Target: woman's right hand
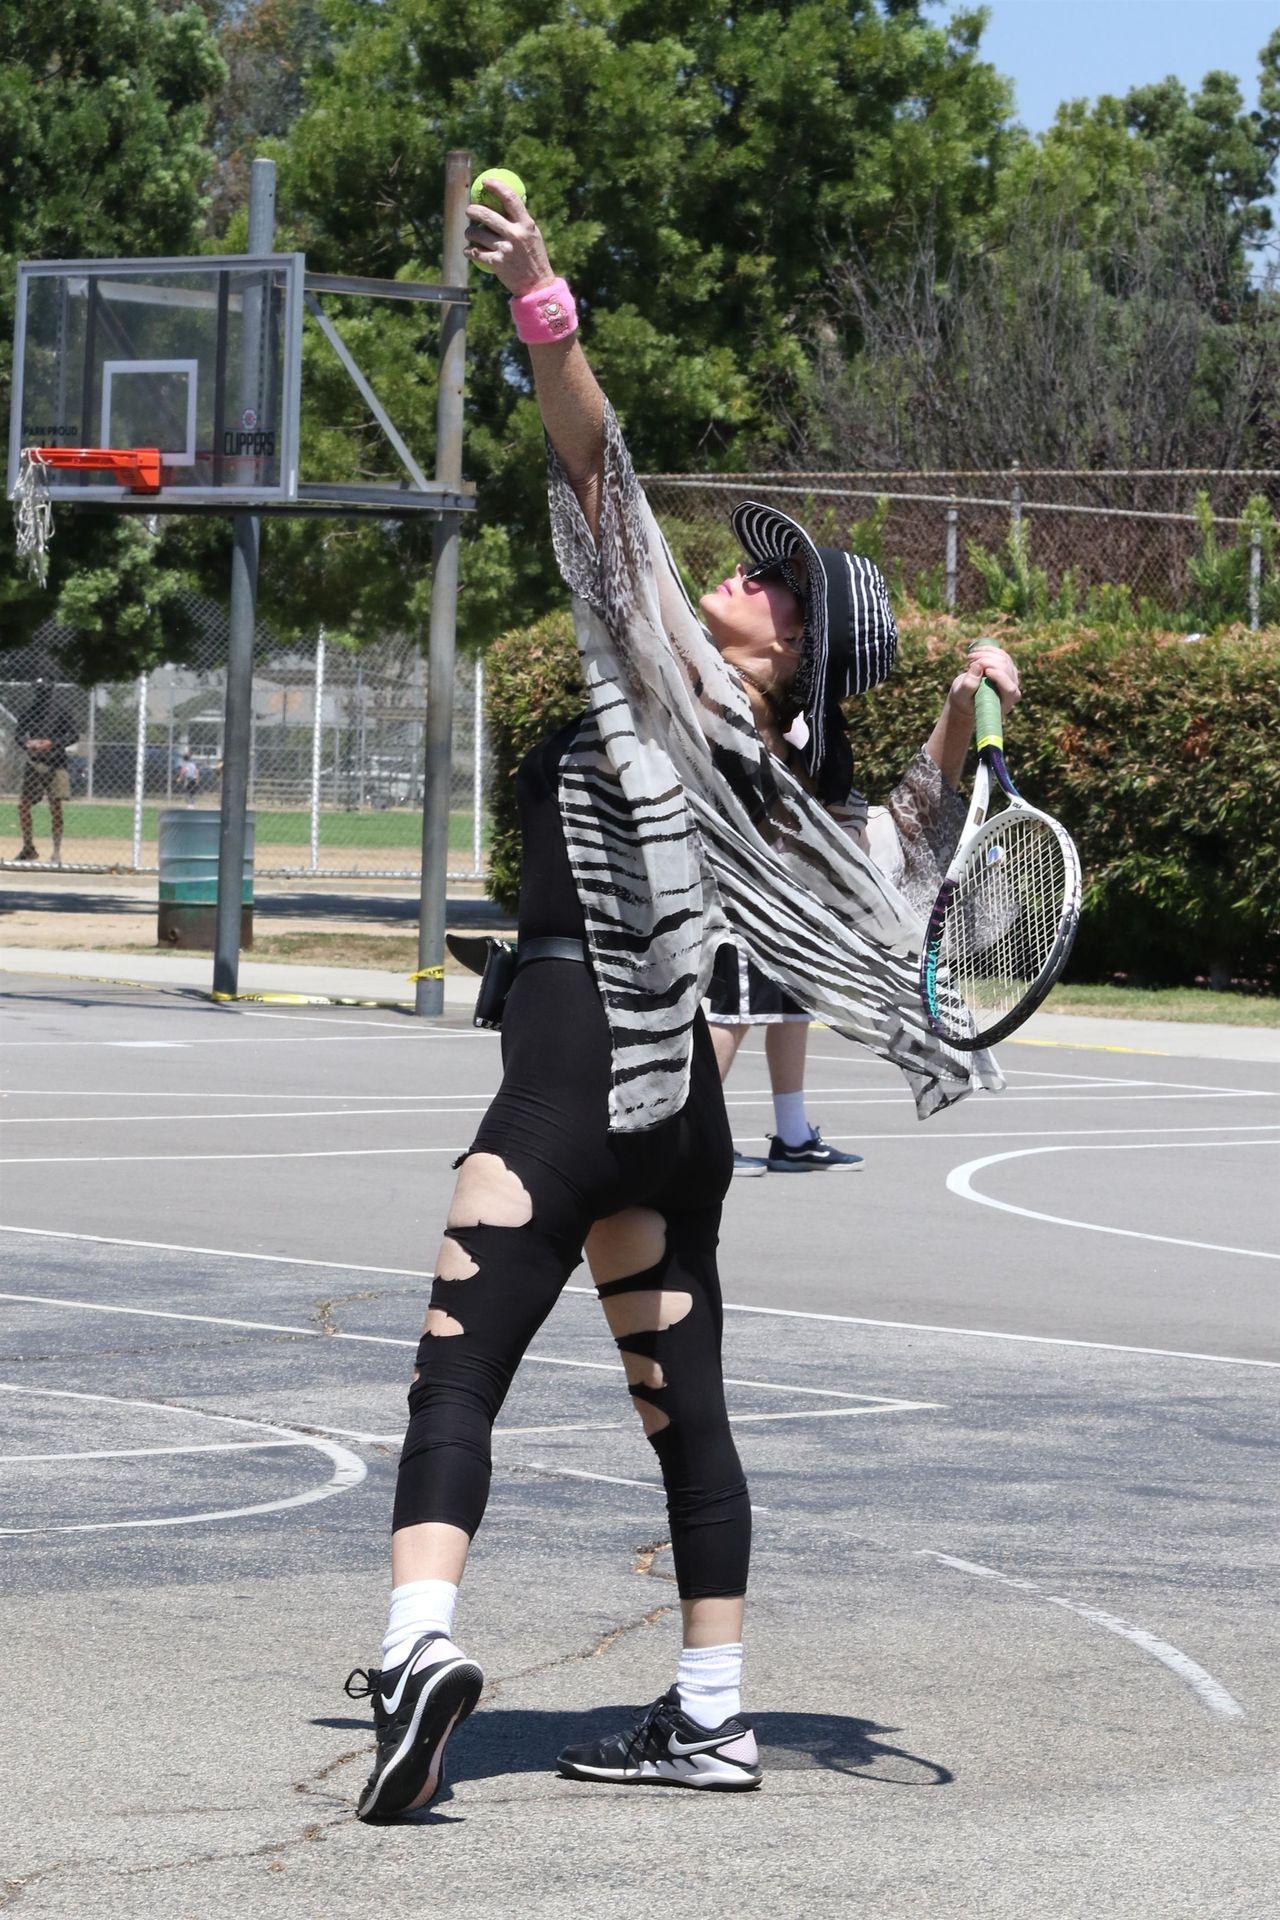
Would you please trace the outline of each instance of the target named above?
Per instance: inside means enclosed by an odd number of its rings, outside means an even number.
[[[512,296],[521,296],[552,284],[556,277],[550,265],[542,235],[522,199],[499,181],[489,180],[486,191],[501,201],[502,213],[479,202],[468,203],[467,258],[491,269]]]

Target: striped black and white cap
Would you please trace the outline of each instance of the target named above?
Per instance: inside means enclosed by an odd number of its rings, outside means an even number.
[[[806,589],[801,595],[805,610],[804,648],[793,691],[808,724],[809,740],[802,751],[810,773],[816,780],[831,746],[833,728],[844,738],[838,703],[875,685],[891,673],[897,649],[897,630],[882,572],[870,559],[836,548],[818,547],[795,521],[779,510],[757,502],[743,502],[731,511],[733,532],[753,563],[787,565],[799,554],[806,560]]]

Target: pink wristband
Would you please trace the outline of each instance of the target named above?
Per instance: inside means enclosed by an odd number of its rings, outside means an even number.
[[[509,306],[519,339],[526,344],[550,344],[568,337],[577,330],[578,323],[575,303],[570,289],[564,278],[557,278],[551,285],[511,299]]]

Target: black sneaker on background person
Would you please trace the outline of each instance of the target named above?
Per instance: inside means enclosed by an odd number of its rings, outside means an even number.
[[[26,843],[14,857],[16,862],[39,861],[39,854],[34,844]]]
[[[771,1137],[766,1163],[767,1169],[772,1172],[806,1171],[810,1170],[851,1168],[863,1164],[862,1156],[838,1150],[824,1141],[816,1127],[807,1142],[797,1147],[788,1146],[778,1134]]]
[[[656,1784],[716,1790],[746,1790],[760,1786],[762,1776],[754,1733],[748,1723],[733,1717],[714,1730],[702,1726],[682,1712],[676,1687],[650,1705],[630,1731],[565,1749],[556,1761],[562,1775],[573,1779],[628,1784]]]
[[[406,1659],[393,1669],[353,1669],[343,1689],[351,1699],[372,1696],[377,1746],[376,1762],[357,1805],[357,1817],[368,1822],[388,1821],[427,1805],[444,1782],[443,1751],[452,1731],[475,1707],[484,1684],[481,1668],[451,1650],[447,1657],[432,1659],[432,1645],[446,1637],[437,1631],[422,1635]]]
[[[745,1155],[735,1149],[733,1157],[732,1177],[758,1177],[769,1171],[763,1158]]]

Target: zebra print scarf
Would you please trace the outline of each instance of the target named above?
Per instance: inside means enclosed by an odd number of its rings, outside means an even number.
[[[936,1040],[924,1019],[916,981],[923,924],[908,900],[765,748],[756,730],[747,694],[702,627],[631,465],[615,415],[606,401],[604,484],[598,537],[595,541],[553,449],[548,449],[551,526],[557,562],[570,591],[591,711],[561,764],[559,795],[565,837],[612,1042],[609,1129],[629,1133],[658,1125],[682,1109],[688,1094],[693,1024],[718,946],[731,939],[817,1018],[904,1071],[922,1119],[972,1091],[976,1062]],[[931,898],[964,813],[925,755],[919,754],[892,809],[920,904]],[[1002,1085],[995,1063],[977,1062],[984,1085]]]

